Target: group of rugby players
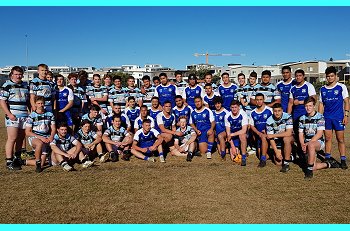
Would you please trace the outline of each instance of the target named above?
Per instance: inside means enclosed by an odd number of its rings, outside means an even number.
[[[38,75],[28,84],[23,81],[23,69],[18,66],[13,67],[7,81],[1,87],[0,104],[5,114],[5,124],[7,128],[6,155],[6,167],[11,170],[20,170],[22,165],[36,165],[36,171],[41,172],[45,165],[59,165],[66,171],[72,171],[74,163],[80,163],[85,168],[92,166],[96,158],[102,163],[108,161],[117,162],[120,158],[127,161],[133,156],[146,161],[156,162],[156,156],[161,163],[165,163],[167,155],[183,156],[190,162],[197,155],[203,155],[210,160],[215,149],[224,161],[227,155],[242,166],[247,166],[247,155],[255,153],[259,160],[259,167],[265,167],[268,159],[281,167],[281,172],[288,172],[292,161],[296,156],[304,165],[305,178],[312,178],[314,170],[332,167],[347,168],[345,152],[344,129],[348,121],[349,109],[348,91],[345,85],[337,82],[337,70],[333,67],[329,67],[325,70],[327,83],[321,88],[318,98],[313,85],[306,81],[304,71],[300,69],[296,70],[292,79],[291,67],[287,66],[282,68],[283,80],[275,85],[271,83],[271,72],[266,70],[261,73],[261,83],[257,84],[257,73],[252,71],[247,82],[244,74],[238,74],[238,85],[231,83],[228,73],[222,73],[220,87],[212,82],[212,73],[206,73],[203,83],[198,83],[196,74],[189,74],[187,82],[183,81],[181,72],[175,71],[175,81],[170,82],[166,74],[162,73],[152,79],[147,75],[142,78],[142,88],[135,86],[135,78],[130,75],[127,79],[127,86],[122,88],[121,77],[112,78],[107,73],[101,81],[100,75],[94,73],[92,81],[88,80],[88,74],[84,71],[69,74],[66,87],[66,79],[60,74],[54,79],[46,64],[39,64]],[[31,159],[21,159],[22,145],[24,148],[27,135],[29,145],[33,148],[35,157]],[[333,129],[336,135],[341,161],[337,162],[331,155]],[[323,162],[316,162],[317,154],[324,149]],[[315,110],[317,97],[319,101],[318,112]]]

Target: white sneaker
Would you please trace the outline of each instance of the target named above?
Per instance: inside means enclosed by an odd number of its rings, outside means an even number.
[[[212,159],[212,155],[211,152],[207,152],[206,155],[207,159]]]
[[[161,155],[160,154],[159,159],[161,163],[165,163],[166,162],[164,157],[165,156]]]
[[[252,155],[256,154],[256,150],[249,148],[247,148],[247,153],[248,155]]]
[[[109,159],[110,155],[109,152],[105,152],[107,153],[103,154],[99,161],[101,162],[99,163],[104,163],[105,162]]]
[[[73,169],[68,163],[65,163],[62,167],[64,171],[68,171],[67,172],[74,170]]]
[[[85,161],[82,165],[83,168],[87,168],[92,166],[94,163],[94,162],[87,160],[89,161]]]
[[[156,160],[152,157],[150,157],[146,160],[152,162],[156,162]]]

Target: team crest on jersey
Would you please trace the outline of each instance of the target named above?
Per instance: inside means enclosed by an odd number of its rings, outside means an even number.
[[[63,96],[66,97],[69,95],[67,93],[63,93]]]
[[[169,92],[172,92],[172,89],[170,87]]]
[[[162,93],[163,89],[159,89],[160,93]]]
[[[203,114],[203,118],[206,118],[206,114]]]
[[[224,90],[221,90],[221,94],[224,94]]]
[[[265,114],[263,116],[264,119],[267,119],[267,116],[269,115]]]
[[[222,120],[223,118],[223,116],[219,116],[219,120]]]
[[[326,96],[326,92],[322,92],[322,95],[325,96]]]
[[[339,90],[334,90],[334,94],[337,95],[339,94]]]
[[[196,90],[196,94],[199,94],[199,90]]]
[[[235,90],[231,89],[230,92],[233,93],[234,91]]]
[[[198,115],[194,115],[195,120],[197,116]]]
[[[306,89],[302,89],[302,93],[306,93]]]

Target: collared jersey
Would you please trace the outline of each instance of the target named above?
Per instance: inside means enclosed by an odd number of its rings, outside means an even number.
[[[37,113],[36,111],[32,111],[34,112],[30,113],[26,121],[26,127],[31,127],[33,133],[42,136],[46,137],[50,136],[51,132],[51,125],[55,125],[55,118],[52,112],[45,111],[44,113]]]
[[[296,81],[293,79],[291,79],[288,83],[284,82],[283,80],[278,82],[276,86],[277,90],[280,92],[281,98],[281,104],[284,112],[287,112],[288,105],[290,93],[291,88],[296,84]]]
[[[233,112],[228,113],[225,118],[225,127],[229,127],[231,133],[234,133],[240,130],[242,130],[243,126],[248,125],[248,117],[244,110],[241,109],[237,115],[235,116],[231,113]]]
[[[226,86],[222,85],[218,87],[218,91],[223,100],[223,106],[226,110],[230,110],[230,105],[233,99],[234,101],[235,97],[235,93],[237,88],[237,85],[230,83],[229,86]]]
[[[321,130],[324,131],[325,129],[325,121],[323,115],[318,112],[316,112],[314,116],[312,116],[302,115],[299,119],[299,133],[304,133],[304,142],[308,142],[316,135],[317,131]],[[319,140],[322,141],[324,141],[323,135]]]
[[[2,86],[0,90],[0,99],[5,101],[7,105],[10,112],[18,118],[24,118],[28,116],[28,111],[29,91],[28,86],[26,82],[22,82],[17,84],[11,80],[7,80]]]
[[[190,124],[194,124],[198,130],[203,131],[209,130],[211,127],[211,123],[215,121],[215,119],[213,113],[209,108],[204,107],[200,110],[196,109],[195,108],[191,114],[190,120],[189,122]]]
[[[34,77],[36,78],[33,78],[29,85],[30,90],[29,93],[38,96],[43,96],[45,99],[45,109],[48,111],[52,112],[53,108],[52,107],[52,101],[54,98],[56,93],[54,87],[51,82],[45,79],[45,80],[40,79],[39,77]]]
[[[257,108],[253,110],[250,116],[249,124],[253,126],[260,132],[261,132],[264,130],[266,130],[266,125],[267,119],[273,114],[271,108],[267,106],[265,106],[264,110],[260,112],[257,111]]]
[[[290,89],[290,94],[289,98],[293,99],[294,100],[296,99],[300,101],[304,101],[305,100],[309,97],[313,95],[316,95],[316,92],[314,86],[310,83],[306,81],[305,81],[302,86],[298,86],[296,85],[292,86],[291,91]],[[292,112],[293,118],[294,120],[298,119],[300,116],[306,114],[305,106],[302,104],[298,105],[293,105],[293,114]]]
[[[283,113],[280,119],[275,118],[274,115],[272,115],[267,119],[266,126],[267,134],[279,134],[284,132],[288,129],[293,129],[293,121],[292,116],[287,113],[283,112]]]

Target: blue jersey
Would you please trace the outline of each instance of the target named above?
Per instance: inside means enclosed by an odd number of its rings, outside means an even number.
[[[281,104],[284,112],[287,112],[288,105],[290,93],[291,88],[296,84],[296,81],[293,79],[287,83],[283,81],[278,82],[276,86],[277,90],[280,92],[281,98]]]
[[[101,85],[99,86],[87,86],[86,91],[86,95],[90,98],[103,98],[104,96],[108,96],[107,88],[105,86],[101,86]],[[107,109],[107,105],[108,101],[98,101],[98,103],[101,108],[102,109],[106,110]]]
[[[187,123],[189,122],[190,116],[192,111],[193,111],[192,107],[187,105],[186,107],[184,104],[182,108],[178,108],[176,105],[172,110],[173,114],[175,115],[175,119],[176,123],[179,122],[179,117],[182,116],[186,116],[187,118]]]
[[[4,100],[6,103],[10,112],[18,118],[24,118],[28,116],[28,109],[29,95],[29,91],[28,86],[26,82],[22,82],[17,84],[10,80],[6,80],[6,81],[2,86],[0,90],[0,100]]]
[[[45,111],[44,113],[38,113],[35,111],[33,111],[28,117],[26,121],[26,127],[30,127],[32,128],[32,132],[35,134],[46,137],[49,137],[51,133],[51,125],[54,125],[55,123],[55,119],[54,115],[50,112]]]
[[[156,119],[157,119],[157,115],[161,112],[163,111],[159,110],[154,111],[151,107],[149,110],[149,115],[153,118],[155,125],[154,123],[154,127],[158,132],[159,130],[159,129]]]
[[[313,95],[316,95],[315,89],[313,85],[306,81],[305,81],[302,86],[298,86],[296,85],[292,86],[290,93],[290,98],[294,100],[304,101],[305,100],[309,97]],[[300,116],[306,114],[306,112],[304,104],[299,104],[301,105],[293,105],[293,113],[292,115],[294,120],[298,119]]]
[[[123,127],[119,127],[121,128],[117,129],[112,126],[111,126],[104,132],[104,136],[105,135],[111,139],[113,141],[122,142],[125,137],[126,137],[128,133],[126,129]]]
[[[145,92],[145,93],[140,96],[142,96],[142,100],[144,106],[145,105],[149,108],[151,108],[151,100],[155,93],[155,87],[153,86],[148,87],[150,88],[144,88]]]
[[[166,129],[171,130],[172,130],[172,127],[175,126],[175,116],[172,114],[169,115],[171,116],[166,117],[163,112],[161,112],[157,115],[156,119],[158,127],[162,124]],[[161,132],[160,130],[159,128],[159,132]]]
[[[316,112],[314,116],[312,116],[302,115],[299,119],[299,133],[303,133],[304,135],[304,142],[308,142],[316,135],[317,131],[321,130],[324,131],[325,129],[325,121],[323,115],[317,112]],[[324,141],[323,135],[319,140],[322,141]]]
[[[344,116],[344,99],[348,97],[349,97],[347,88],[344,84],[340,83],[336,83],[336,85],[330,88],[326,86],[322,86],[320,90],[320,95],[319,100],[323,103],[324,107],[324,112],[323,114],[326,119],[330,119],[343,120]]]
[[[243,108],[247,111],[251,111],[255,109],[257,107],[254,105],[250,104],[251,98],[255,99],[256,92],[259,86],[258,84],[254,86],[247,84],[249,85],[244,86],[244,91],[243,95],[246,103],[247,101],[248,103],[248,105]]]
[[[70,85],[70,89],[72,89],[73,94],[74,98],[73,101],[73,105],[71,109],[70,110],[72,114],[73,115],[77,116],[81,111],[84,102],[85,104],[86,102],[86,97],[85,92],[82,88],[78,86],[79,87],[74,87]]]
[[[214,93],[211,97],[207,95],[205,95],[203,99],[204,101],[208,106],[210,110],[215,110],[214,99],[215,96],[220,96],[216,93]]]
[[[56,92],[56,97],[57,103],[56,107],[60,110],[66,107],[69,102],[74,100],[74,96],[72,91],[71,89],[67,87],[63,87],[63,89],[57,89]]]
[[[256,107],[256,109],[255,109],[251,112],[249,124],[255,127],[259,132],[266,131],[266,122],[269,117],[273,114],[271,108],[267,106],[266,105],[262,112],[258,112]]]
[[[45,109],[48,111],[52,112],[53,108],[52,107],[52,101],[54,98],[56,93],[54,88],[50,81],[46,80],[47,79],[43,80],[37,77],[33,78],[29,85],[30,91],[29,93],[38,96],[43,96],[45,100]]]
[[[279,134],[284,132],[288,129],[293,129],[293,123],[292,116],[287,113],[283,112],[282,116],[278,119],[273,115],[272,115],[267,119],[266,126],[267,134]]]
[[[125,116],[126,114],[129,119],[132,127],[134,127],[134,122],[139,115],[140,115],[140,109],[138,108],[129,108],[131,107],[125,109]]]
[[[71,148],[79,143],[79,141],[72,136],[68,134],[65,137],[61,138],[60,138],[58,134],[55,134],[54,137],[53,141],[49,144],[52,145],[54,145],[58,147],[61,151],[66,152],[70,150]]]
[[[237,85],[231,83],[229,86],[225,86],[223,85],[219,86],[218,90],[221,97],[222,97],[223,101],[223,106],[225,109],[230,111],[230,105],[233,99],[234,101],[235,97],[235,93],[237,88]]]
[[[76,132],[75,138],[79,141],[84,145],[90,144],[94,142],[95,141],[97,137],[97,133],[93,131],[89,131],[86,135],[82,130],[81,128],[77,133]]]
[[[140,129],[142,128],[143,120],[140,115],[139,117],[137,117],[134,123],[134,129]],[[151,128],[154,128],[154,124],[155,126],[153,118],[149,116],[147,116],[147,119],[151,120]]]
[[[190,124],[194,124],[199,131],[204,131],[202,132],[209,130],[211,127],[211,123],[215,121],[214,115],[213,114],[211,110],[205,107],[204,106],[201,110],[195,109],[191,114],[190,120],[189,122]]]
[[[264,94],[264,102],[267,104],[269,104],[281,98],[280,94],[276,86],[271,83],[270,83],[267,85],[258,84],[256,93],[260,93]]]
[[[204,89],[201,86],[197,85],[194,87],[187,86],[184,90],[183,93],[182,98],[186,100],[187,104],[193,108],[195,107],[194,98],[198,96],[199,96],[203,99],[205,95]]]
[[[141,129],[137,131],[134,136],[134,140],[138,142],[138,146],[142,148],[147,148],[153,146],[156,141],[159,134],[159,132],[154,129],[151,129],[146,135],[143,130],[144,129]]]
[[[240,110],[238,114],[235,117],[232,113],[232,112],[226,115],[225,120],[225,127],[229,127],[231,133],[234,133],[238,131],[242,130],[243,126],[249,125],[248,124],[248,117],[246,113],[242,110]]]
[[[213,114],[215,119],[215,128],[216,134],[220,134],[221,132],[225,132],[225,118],[230,112],[225,109],[222,110],[224,111],[219,112],[215,110],[213,110]]]
[[[114,87],[112,88],[111,89],[109,93],[108,100],[108,101],[114,103],[112,104],[116,104],[120,105],[122,110],[124,110],[126,105],[126,101],[127,95],[126,91],[123,88],[119,89],[118,89]]]
[[[170,101],[173,108],[175,105],[175,96],[179,94],[176,86],[169,84],[165,86],[161,85],[158,85],[156,88],[154,96],[160,97],[159,98],[159,100],[162,107],[166,101]]]

